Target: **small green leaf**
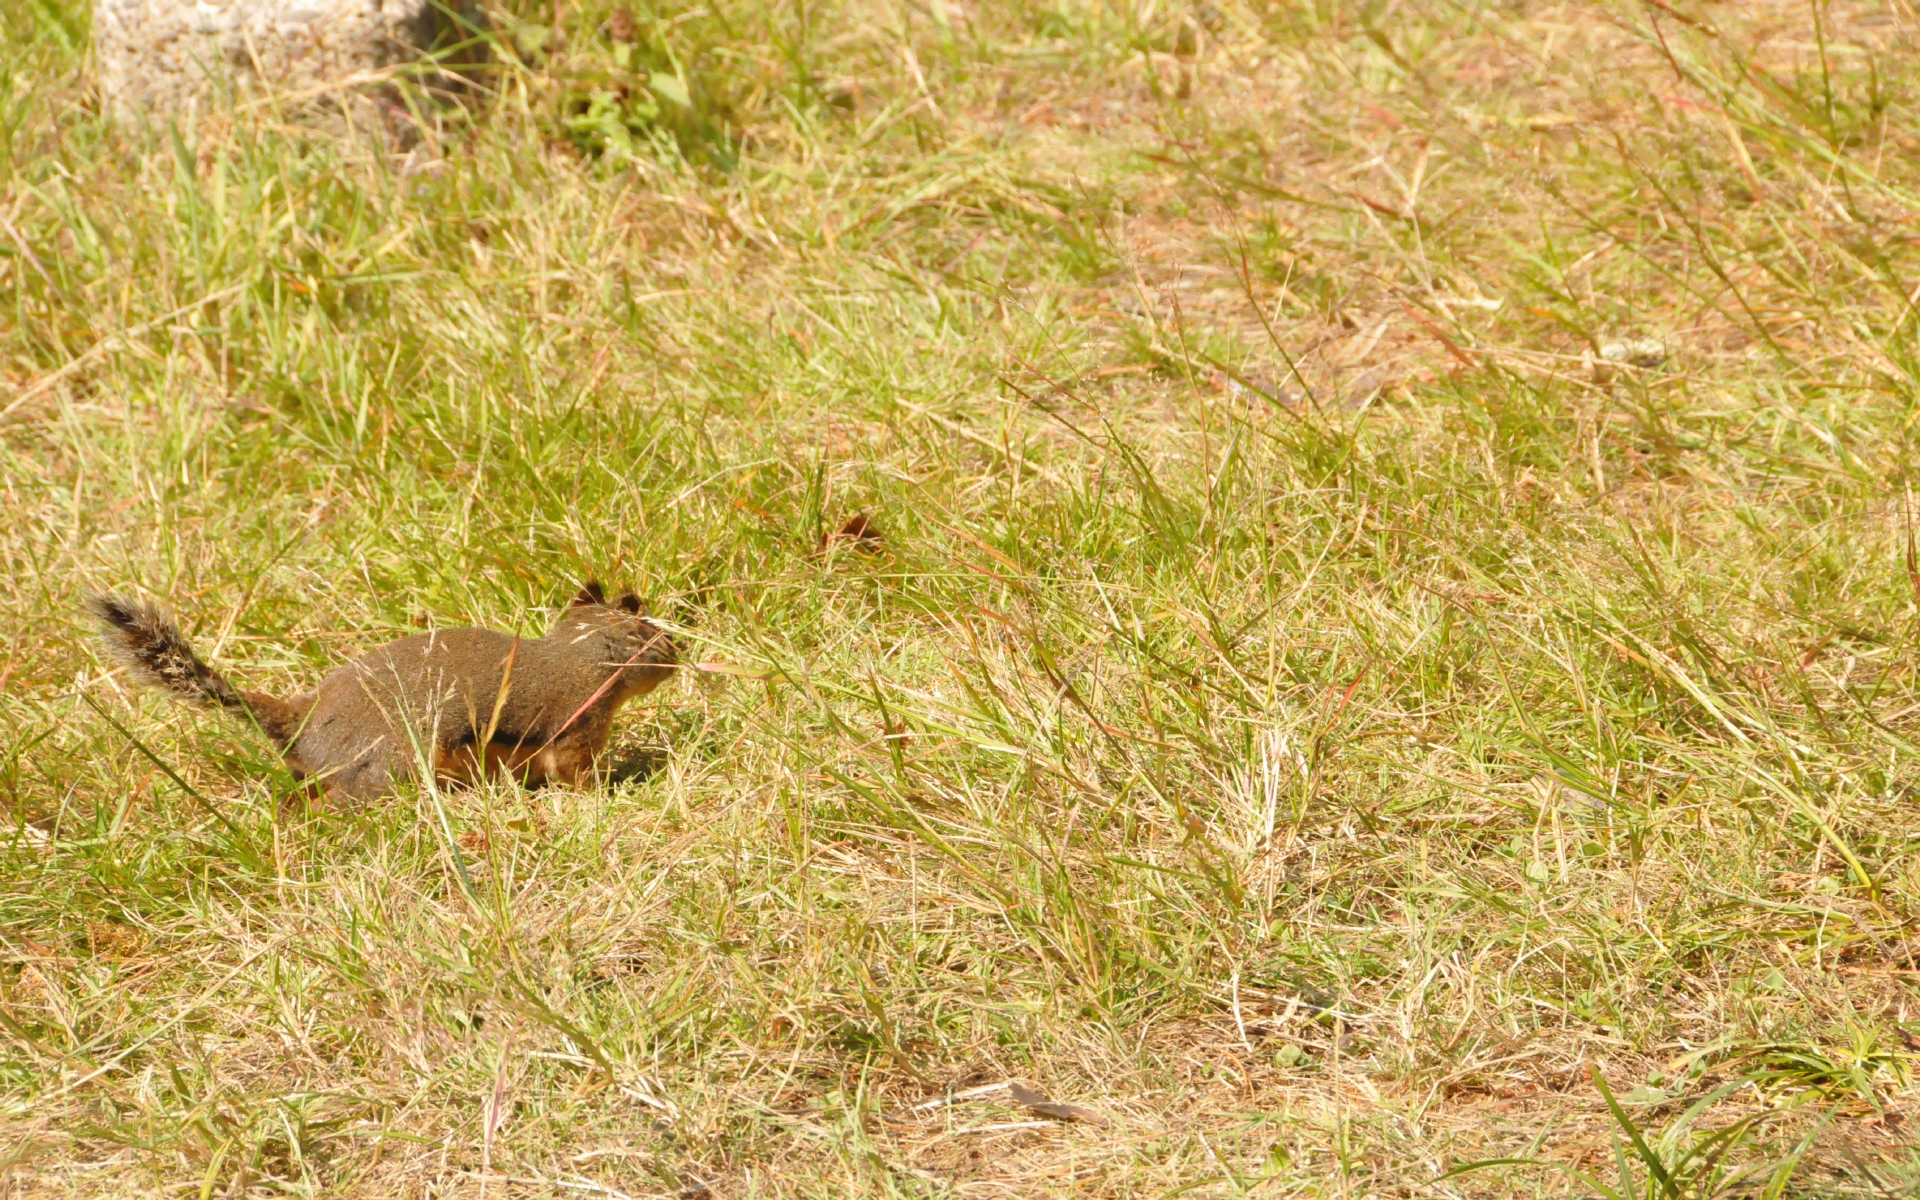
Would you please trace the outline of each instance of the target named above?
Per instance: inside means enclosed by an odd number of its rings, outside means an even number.
[[[650,91],[659,97],[681,107],[689,107],[691,103],[689,93],[685,83],[678,76],[661,72],[653,72],[649,76],[647,85]]]
[[[552,35],[551,30],[547,27],[538,23],[526,22],[516,24],[511,31],[511,36],[516,48],[523,57],[535,54],[546,48]]]

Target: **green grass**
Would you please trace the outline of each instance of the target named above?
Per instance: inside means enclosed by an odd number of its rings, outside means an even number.
[[[613,43],[603,0],[501,13],[499,62],[479,103],[407,122],[229,106],[179,130],[118,130],[95,113],[81,11],[54,0],[0,2],[0,1195],[898,1196],[1888,1195],[1920,1187],[1916,761],[1915,424],[1920,415],[1920,47],[1903,4],[1315,3],[640,6],[633,43]],[[617,726],[638,778],[592,790],[409,792],[357,811],[281,812],[287,778],[259,739],[110,675],[79,607],[93,589],[163,597],[210,657],[244,685],[286,693],[419,622],[538,630],[584,577],[642,589],[703,657],[764,674],[663,688]],[[984,1088],[1013,1078],[1112,1121],[1056,1123]],[[877,554],[822,536],[863,511],[885,537]]]

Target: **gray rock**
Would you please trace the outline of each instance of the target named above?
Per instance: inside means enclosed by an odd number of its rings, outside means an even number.
[[[103,97],[112,113],[125,121],[188,119],[228,85],[244,95],[274,95],[308,101],[379,77],[377,71],[418,58],[424,52],[464,41],[461,23],[429,0],[94,0],[93,36]],[[459,4],[465,21],[476,21],[472,4]]]

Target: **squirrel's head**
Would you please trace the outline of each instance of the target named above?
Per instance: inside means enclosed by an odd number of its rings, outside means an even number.
[[[670,676],[678,660],[678,647],[669,632],[646,616],[644,603],[631,591],[610,602],[600,584],[589,581],[576,596],[549,636],[571,641],[596,632],[606,638],[609,669],[621,668],[626,695],[639,695],[651,690]]]

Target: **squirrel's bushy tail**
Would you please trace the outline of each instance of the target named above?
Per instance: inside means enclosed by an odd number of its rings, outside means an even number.
[[[269,736],[284,747],[297,732],[300,714],[284,701],[255,692],[240,692],[197,656],[176,625],[154,605],[113,596],[93,596],[86,605],[105,627],[105,644],[111,656],[127,668],[137,680],[194,703],[218,707],[250,717]]]

